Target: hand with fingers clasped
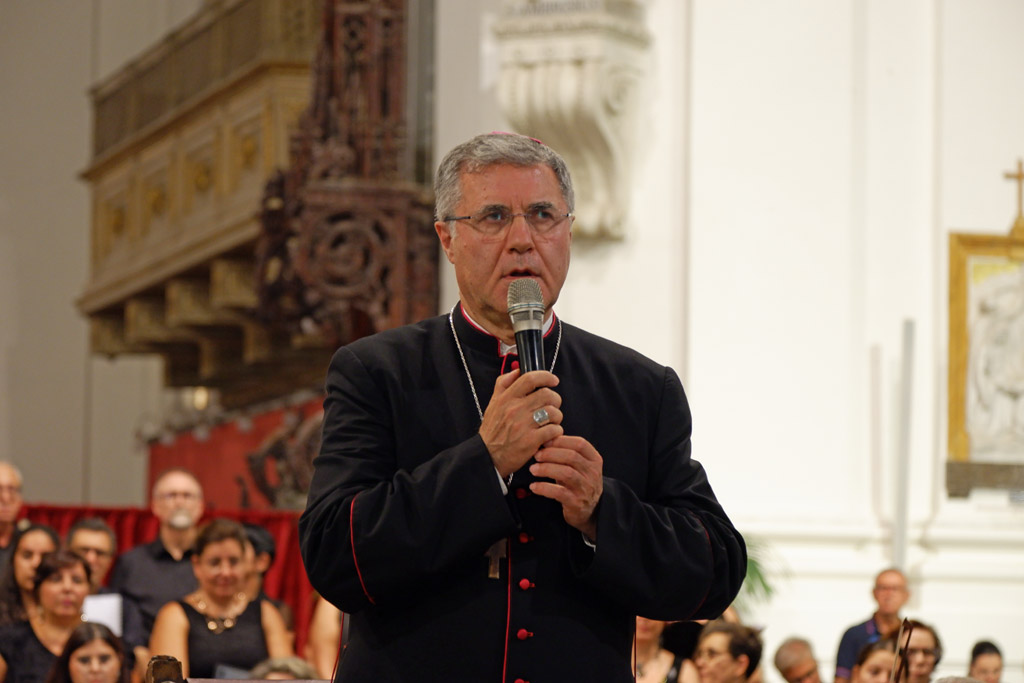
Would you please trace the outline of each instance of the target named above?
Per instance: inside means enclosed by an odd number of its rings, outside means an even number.
[[[530,472],[537,477],[550,479],[554,482],[543,481],[531,483],[530,488],[534,494],[553,499],[562,505],[564,519],[571,526],[579,530],[592,542],[596,542],[596,508],[603,491],[603,459],[594,446],[582,437],[562,435],[544,444],[544,448],[535,455],[536,463],[530,466]]]
[[[561,397],[553,389],[558,383],[558,378],[552,373],[544,371],[521,373],[518,369],[497,377],[493,395],[485,411],[479,432],[499,474],[505,479],[525,465],[545,443],[562,435]]]

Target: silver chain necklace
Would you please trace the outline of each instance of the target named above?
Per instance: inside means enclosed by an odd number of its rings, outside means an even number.
[[[475,388],[475,384],[471,376],[465,356],[457,333],[454,326],[453,315],[455,306],[449,311],[449,323],[453,336],[475,404],[481,423],[483,418],[483,412]],[[553,372],[558,355],[562,336],[562,326],[560,318],[558,320],[558,329],[555,348],[549,371]]]

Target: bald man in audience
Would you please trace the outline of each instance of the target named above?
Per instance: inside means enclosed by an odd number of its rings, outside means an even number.
[[[776,651],[774,659],[774,666],[788,683],[821,683],[817,660],[814,655],[811,645],[807,640],[797,637],[790,637],[783,642]]]
[[[0,572],[10,564],[10,556],[13,551],[13,540],[17,520],[23,504],[22,491],[22,477],[20,471],[11,463],[4,461],[0,461]]]
[[[849,683],[853,666],[861,649],[866,645],[896,634],[901,622],[900,611],[910,597],[906,578],[902,571],[896,568],[889,568],[881,571],[876,577],[872,594],[877,605],[877,609],[868,621],[849,627],[844,634],[839,645],[836,661],[835,683]]]
[[[125,643],[135,649],[139,661],[148,661],[147,645],[157,613],[165,603],[178,599],[195,590],[197,585],[191,562],[192,549],[197,533],[197,525],[204,512],[204,501],[202,488],[197,478],[190,472],[181,468],[172,468],[159,475],[152,488],[151,511],[160,523],[158,537],[150,543],[137,546],[126,552],[118,559],[110,583],[110,588],[124,597],[126,610],[131,606],[139,610],[142,626],[142,641]]]

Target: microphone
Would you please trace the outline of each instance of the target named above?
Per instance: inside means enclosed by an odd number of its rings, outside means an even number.
[[[524,373],[544,369],[544,353],[542,337],[542,330],[544,315],[544,306],[540,286],[535,280],[528,278],[519,278],[510,283],[507,296],[508,311],[514,331],[520,366]]]

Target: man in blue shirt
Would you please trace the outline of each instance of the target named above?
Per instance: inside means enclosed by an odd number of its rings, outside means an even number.
[[[896,568],[887,568],[876,575],[873,595],[878,607],[870,619],[847,629],[840,642],[836,658],[835,683],[849,683],[852,669],[860,650],[867,644],[897,633],[901,620],[899,612],[906,603],[909,597],[906,578],[902,571]]]

